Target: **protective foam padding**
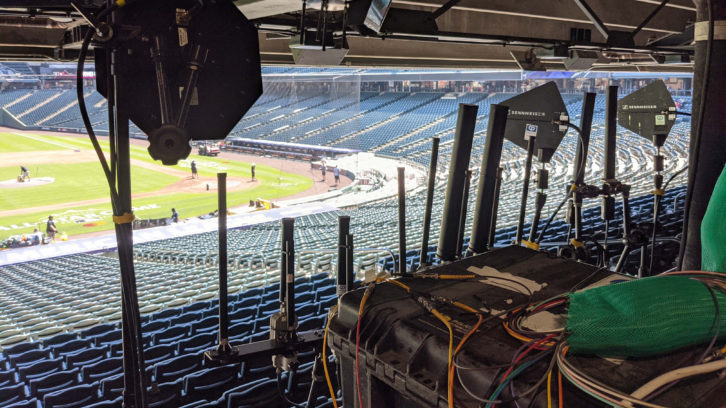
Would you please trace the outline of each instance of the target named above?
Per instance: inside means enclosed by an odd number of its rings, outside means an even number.
[[[726,297],[721,288],[709,288],[701,281],[685,276],[664,276],[643,279],[590,289],[570,295],[570,303],[566,329],[571,353],[594,354],[609,356],[646,356],[659,354],[688,346],[709,342],[717,332],[721,338],[726,337]],[[720,318],[715,319],[717,310]]]
[[[708,205],[707,210],[702,221],[701,228],[702,262],[702,270],[726,273],[726,166],[722,172],[715,186]]]

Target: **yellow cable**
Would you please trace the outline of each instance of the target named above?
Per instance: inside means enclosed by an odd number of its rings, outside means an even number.
[[[124,214],[120,216],[114,215],[112,217],[113,222],[116,224],[126,224],[130,223],[135,219],[135,215],[132,213],[124,213]]]
[[[483,322],[482,314],[478,314],[478,321],[466,335],[462,338],[454,351],[452,358],[452,364],[455,357],[463,347],[464,345],[469,339],[479,328]],[[448,391],[448,398],[451,406],[454,400],[454,376],[456,367],[453,363],[449,370]]]
[[[410,293],[411,289],[410,287],[402,283],[397,280],[393,279],[390,280],[384,281],[399,286],[405,290]]]
[[[443,274],[438,276],[438,279],[445,280],[466,279],[472,279],[477,277],[478,276],[473,274],[461,275],[455,275]]]
[[[529,343],[534,341],[534,339],[521,335],[512,330],[509,326],[507,321],[503,321],[503,325],[508,334],[513,337],[519,340],[524,342]],[[551,347],[557,345],[555,344],[557,343],[549,341],[551,342],[546,342],[541,344],[542,346]]]
[[[538,250],[540,249],[540,245],[538,243],[529,241],[527,240],[523,240],[521,243],[526,247],[533,250]]]
[[[471,307],[458,301],[454,301],[453,304],[458,307],[466,311],[473,313],[479,313],[478,311]]]
[[[547,406],[548,408],[552,408],[552,398],[551,389],[552,369],[550,369],[550,370],[547,377]]]
[[[334,389],[331,380],[327,364],[326,350],[327,348],[327,339],[331,321],[332,317],[337,311],[337,305],[334,305],[330,310],[324,333],[323,345],[322,354],[323,366],[326,380],[328,387],[333,403],[334,408],[338,408],[337,401]]]
[[[453,348],[453,330],[451,325],[449,322],[450,318],[442,314],[434,308],[432,308],[431,313],[444,324],[447,328],[449,332],[449,342],[448,361],[447,370],[448,376],[447,387],[447,395],[449,395],[448,402],[449,408],[454,408],[453,400],[454,399],[450,397],[453,395],[453,391],[448,384],[452,384],[452,375],[451,368],[452,364]]]

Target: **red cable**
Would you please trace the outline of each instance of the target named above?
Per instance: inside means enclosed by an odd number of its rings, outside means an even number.
[[[361,315],[359,314],[357,323],[356,336],[356,348],[355,359],[356,377],[356,381],[357,393],[360,407],[362,408],[364,407],[363,403],[361,390],[360,383],[359,358],[360,342],[360,337]]]
[[[538,345],[544,343],[558,335],[556,334],[551,334],[537,341],[528,347],[525,351],[520,354],[510,366],[508,370],[504,374],[500,383],[504,381],[509,375],[514,368],[515,365],[526,355],[533,349],[537,347]]]

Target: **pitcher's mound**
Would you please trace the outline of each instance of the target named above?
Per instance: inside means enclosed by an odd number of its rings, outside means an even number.
[[[55,177],[38,177],[36,178],[31,178],[31,180],[23,182],[20,182],[16,179],[0,181],[0,188],[14,188],[29,187],[49,184],[55,181]]]

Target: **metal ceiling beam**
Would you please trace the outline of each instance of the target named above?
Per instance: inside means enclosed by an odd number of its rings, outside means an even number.
[[[509,31],[522,30],[528,24],[554,24],[571,23],[587,25],[583,28],[592,28],[592,23],[572,0],[555,0],[528,2],[520,2],[508,0],[462,0],[456,5],[450,11],[436,21],[441,25],[447,24],[461,28],[461,25],[454,22],[463,16],[467,20],[469,15],[484,14],[488,22],[496,23],[497,16],[506,16],[511,19],[518,18],[523,19],[517,24],[509,27]],[[636,0],[587,0],[588,5],[593,9],[608,29],[631,31],[641,23],[644,16],[648,15],[663,0],[658,0],[654,5]],[[695,21],[695,12],[686,9],[670,7],[675,0],[671,0],[649,24],[641,30],[651,35],[655,32],[660,33],[677,33],[683,31],[689,21]],[[393,0],[393,7],[433,11],[441,7],[445,0]]]
[[[643,22],[636,27],[633,31],[633,36],[634,36],[643,29],[662,8],[669,3],[670,0],[663,0],[644,20]]]
[[[585,15],[592,23],[595,27],[606,39],[610,36],[610,32],[603,22],[597,15],[594,11],[587,3],[585,0],[574,0],[575,4],[580,8]]]
[[[449,0],[438,9],[433,12],[433,18],[435,19],[439,17],[445,13],[449,10],[454,6],[458,4],[461,0]]]

